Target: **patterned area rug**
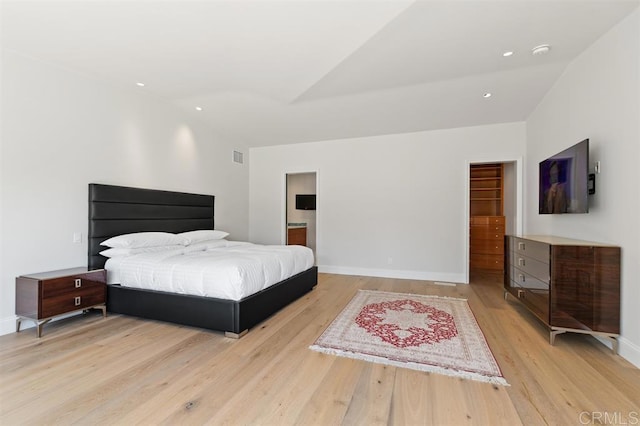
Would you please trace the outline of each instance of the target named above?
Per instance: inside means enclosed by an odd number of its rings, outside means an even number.
[[[315,351],[406,368],[449,375],[503,385],[507,384],[475,318],[465,299],[363,290],[359,290],[352,300],[310,348]]]

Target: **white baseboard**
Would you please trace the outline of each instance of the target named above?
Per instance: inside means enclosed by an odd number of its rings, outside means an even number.
[[[381,269],[360,268],[336,266],[318,265],[319,272],[346,275],[366,276],[387,278],[406,279],[433,281],[439,281],[457,283],[465,283],[465,279],[464,274],[453,274],[405,270]]]
[[[640,347],[627,339],[623,337],[619,337],[619,355],[621,356],[640,369]]]
[[[618,337],[618,354],[637,367],[640,368],[640,347],[636,345],[629,340],[623,337]],[[613,345],[610,339],[604,338],[597,336],[593,336],[597,340],[604,345],[613,350]]]
[[[13,333],[16,331],[16,316],[10,316],[12,317],[8,317],[0,319],[0,335],[4,335],[8,334]]]

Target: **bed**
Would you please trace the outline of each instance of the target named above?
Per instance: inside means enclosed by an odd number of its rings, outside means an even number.
[[[232,300],[126,287],[117,284],[107,284],[107,310],[111,312],[224,332],[226,336],[236,338],[241,336],[254,326],[313,289],[317,283],[317,266],[306,270],[256,293],[238,300]],[[194,230],[214,229],[214,196],[99,184],[89,184],[88,268],[92,269],[102,269],[107,259],[98,253],[106,248],[99,244],[114,236],[131,233],[158,231],[176,233]]]

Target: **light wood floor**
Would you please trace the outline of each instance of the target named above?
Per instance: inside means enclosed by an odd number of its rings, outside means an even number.
[[[474,277],[472,285],[440,286],[428,282],[320,274],[320,283],[312,292],[259,325],[238,341],[226,338],[220,333],[115,315],[102,319],[97,312],[45,325],[43,338],[36,339],[34,329],[0,337],[0,424],[198,424],[335,425],[339,424],[528,425],[570,425],[591,424],[614,418],[622,425],[640,418],[640,371],[587,335],[559,335],[554,346],[549,346],[547,329],[514,300],[504,301],[498,277]],[[320,354],[307,349],[360,288],[467,298],[510,387],[505,387]]]

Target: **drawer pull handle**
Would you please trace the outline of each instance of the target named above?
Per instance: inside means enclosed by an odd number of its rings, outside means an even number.
[[[81,279],[75,279],[75,288],[80,288],[82,286]]]
[[[525,260],[523,258],[519,258],[518,260],[518,264],[521,266],[525,266]]]
[[[518,298],[523,298],[525,294],[524,290],[520,290],[519,288],[518,293]]]
[[[78,296],[74,298],[74,302],[75,306],[79,306],[81,303],[81,298],[82,297]]]
[[[525,281],[526,280],[524,275],[523,274],[519,274],[520,281],[524,283]]]
[[[525,243],[523,242],[518,242],[518,249],[521,250],[525,250]]]

